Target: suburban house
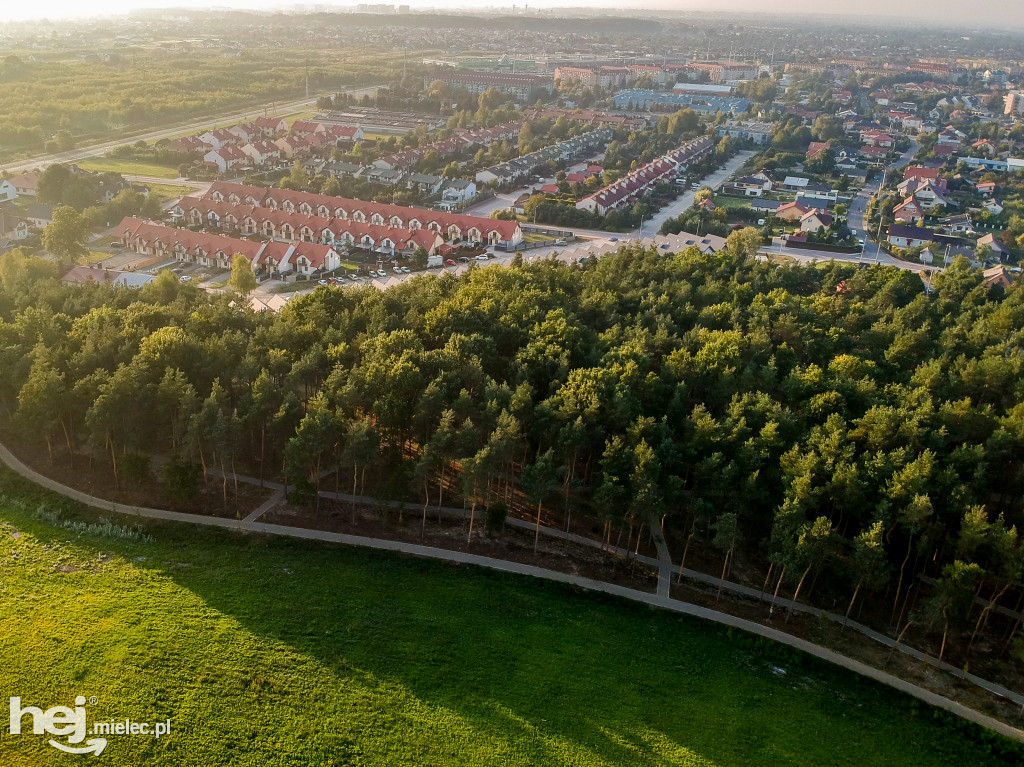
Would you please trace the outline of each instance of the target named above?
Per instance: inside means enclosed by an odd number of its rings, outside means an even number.
[[[887,238],[889,243],[897,247],[904,248],[911,248],[927,244],[935,241],[935,235],[931,230],[910,226],[893,224],[889,226]]]
[[[940,222],[943,228],[948,229],[950,232],[960,234],[968,234],[974,232],[973,224],[970,218],[967,214],[958,214],[942,219]]]
[[[443,181],[442,190],[442,204],[449,205],[456,205],[465,203],[473,199],[477,196],[477,188],[475,182],[462,179],[451,179]]]
[[[26,239],[29,235],[29,224],[26,219],[12,214],[4,208],[0,208],[0,239],[21,240]]]
[[[807,214],[813,210],[806,207],[795,202],[780,205],[774,212],[775,217],[781,220],[790,222],[799,221]]]
[[[925,212],[923,206],[911,195],[893,209],[893,218],[897,221],[906,224],[913,225],[923,221]]]
[[[215,149],[207,153],[203,158],[205,164],[217,168],[218,172],[225,173],[227,170],[236,166],[245,165],[250,162],[250,156],[236,145],[232,144],[227,144],[218,149]]]
[[[1000,264],[989,269],[983,270],[983,275],[984,285],[989,289],[999,286],[1005,289],[1011,286],[1013,282],[1012,276],[1006,268]]]
[[[17,198],[17,191],[14,185],[8,179],[2,179],[0,182],[0,202],[7,202]]]
[[[204,142],[198,136],[186,136],[169,141],[166,146],[169,151],[188,154],[204,154],[210,150],[210,145]]]
[[[280,134],[288,132],[288,124],[284,119],[278,118],[260,117],[253,121],[253,125],[259,130],[264,138],[275,138]]]
[[[764,192],[772,190],[772,182],[753,177],[744,177],[728,183],[725,187],[725,191],[730,194],[734,194],[751,197],[761,197]]]
[[[94,264],[92,265],[78,265],[73,267],[61,277],[61,281],[68,284],[107,284],[117,287],[139,288],[155,280],[157,276],[138,272],[130,272],[106,269]]]
[[[800,218],[800,230],[804,232],[816,232],[829,229],[833,224],[835,219],[831,214],[815,210],[809,211]]]
[[[35,197],[37,192],[38,174],[30,172],[7,179],[8,183],[13,186],[18,197]]]
[[[868,146],[877,147],[888,149],[894,146],[895,140],[891,135],[875,129],[868,129],[860,131],[860,137],[861,143]]]
[[[815,159],[824,153],[829,147],[828,143],[824,142],[818,142],[812,141],[806,153],[806,159],[811,160]]]
[[[983,206],[988,212],[994,216],[998,216],[1002,214],[1005,209],[1003,205],[994,199],[990,199],[985,202]]]
[[[241,147],[241,151],[247,155],[251,163],[255,165],[264,166],[270,165],[275,166],[280,163],[281,155],[279,147],[274,143],[264,139],[258,139]]]
[[[988,248],[996,256],[1001,260],[1005,261],[1008,257],[1010,253],[1009,248],[1005,245],[993,234],[989,233],[978,239],[977,244],[977,248]]]
[[[52,223],[54,206],[48,204],[38,203],[34,203],[28,206],[26,213],[26,218],[30,227],[34,229],[42,229]]]
[[[992,196],[995,192],[997,186],[996,182],[988,181],[990,182],[982,182],[977,185],[977,189],[979,193],[986,197]]]
[[[235,144],[240,138],[227,129],[215,129],[198,135],[199,140],[214,149],[218,149],[228,144]]]

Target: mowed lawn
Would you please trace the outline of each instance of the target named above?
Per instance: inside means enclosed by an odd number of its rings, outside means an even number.
[[[0,503],[0,698],[19,695],[23,705],[71,705],[75,695],[96,696],[89,719],[173,720],[170,737],[114,736],[98,763],[130,767],[372,765],[744,765],[1003,765],[982,746],[922,705],[834,668],[705,623],[525,578],[364,550],[201,530],[168,524],[146,527],[152,542],[68,529],[8,495]],[[85,763],[47,746],[41,736],[10,736],[0,729],[0,764],[39,767]]]
[[[103,172],[114,172],[123,174],[155,177],[160,178],[176,179],[180,176],[178,169],[163,165],[134,160],[105,157],[96,157],[80,160],[77,164],[84,170]]]

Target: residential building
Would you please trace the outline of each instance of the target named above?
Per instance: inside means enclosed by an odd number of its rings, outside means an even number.
[[[22,174],[7,179],[7,182],[14,187],[15,193],[17,197],[35,197],[37,192],[38,174],[33,172]]]
[[[25,217],[30,227],[30,228],[40,230],[52,223],[54,206],[52,205],[40,203],[33,203],[27,208]]]
[[[424,79],[426,85],[435,80],[440,80],[454,88],[465,88],[472,93],[480,94],[493,87],[522,101],[527,100],[531,94],[539,90],[552,91],[553,83],[550,78],[531,74],[516,74],[493,72],[482,72],[451,69],[445,68]]]
[[[732,120],[717,128],[717,135],[722,137],[726,136],[739,140],[747,140],[759,145],[765,145],[770,142],[772,133],[772,124],[763,122],[747,122],[736,120]]]
[[[237,166],[249,164],[251,160],[250,156],[235,144],[226,144],[221,147],[213,150],[204,155],[203,160],[207,166],[215,167],[219,173],[224,173],[228,170]]]
[[[904,248],[911,248],[921,246],[935,241],[935,236],[933,232],[927,229],[911,226],[893,224],[889,226],[887,237],[889,243],[897,247]]]
[[[7,179],[0,179],[0,203],[10,201],[17,198],[17,191],[14,185]]]

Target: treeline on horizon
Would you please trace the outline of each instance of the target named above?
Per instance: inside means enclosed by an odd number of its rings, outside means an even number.
[[[931,295],[918,275],[892,267],[773,265],[731,252],[704,256],[694,249],[674,255],[629,244],[616,255],[580,266],[548,261],[413,279],[389,290],[321,288],[292,300],[278,315],[257,314],[178,282],[168,272],[138,291],[60,284],[51,263],[14,253],[0,258],[0,401],[12,427],[53,451],[88,452],[126,483],[153,452],[172,457],[163,481],[175,492],[190,492],[204,466],[286,477],[300,497],[314,493],[320,474],[338,464],[343,487],[359,492],[369,475],[376,495],[428,505],[462,502],[481,510],[500,502],[524,519],[540,513],[547,525],[585,519],[609,541],[633,544],[641,527],[663,522],[676,557],[701,552],[728,573],[734,560],[771,588],[782,579],[784,594],[871,619],[892,632],[912,622],[944,652],[1021,653],[1015,638],[1019,621],[996,613],[997,606],[1019,609],[1024,593],[1024,552],[1018,534],[1022,509],[1024,442],[1024,290],[991,288],[962,259],[934,278]]]
[[[385,52],[354,46],[342,55],[336,50],[254,48],[226,58],[221,50],[178,52],[128,50],[112,53],[107,61],[93,54],[75,59],[40,53],[33,62],[27,55],[9,55],[0,61],[0,161],[13,152],[40,149],[58,133],[66,133],[71,140],[174,122],[218,112],[226,107],[299,98],[305,94],[305,78],[308,70],[311,91],[334,90],[353,85],[390,83],[403,52]],[[72,148],[64,143],[59,149]]]

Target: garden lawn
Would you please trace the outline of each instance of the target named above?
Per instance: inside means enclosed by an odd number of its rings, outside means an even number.
[[[82,159],[77,164],[84,170],[103,172],[114,172],[124,174],[174,179],[179,177],[178,168],[135,160],[104,157]]]
[[[814,765],[1002,765],[972,738],[975,732],[887,689],[779,647],[693,619],[522,577],[371,551],[160,524],[145,527],[152,541],[125,539],[116,529],[71,530],[68,513],[60,517],[14,498],[25,486],[2,475],[0,507],[0,697],[21,696],[23,705],[71,705],[75,695],[96,696],[89,719],[173,720],[169,737],[112,736],[101,763],[130,767],[369,765],[581,765]],[[16,736],[0,735],[0,765],[82,765],[82,757],[62,754],[32,734]],[[39,495],[50,510],[65,502]]]

